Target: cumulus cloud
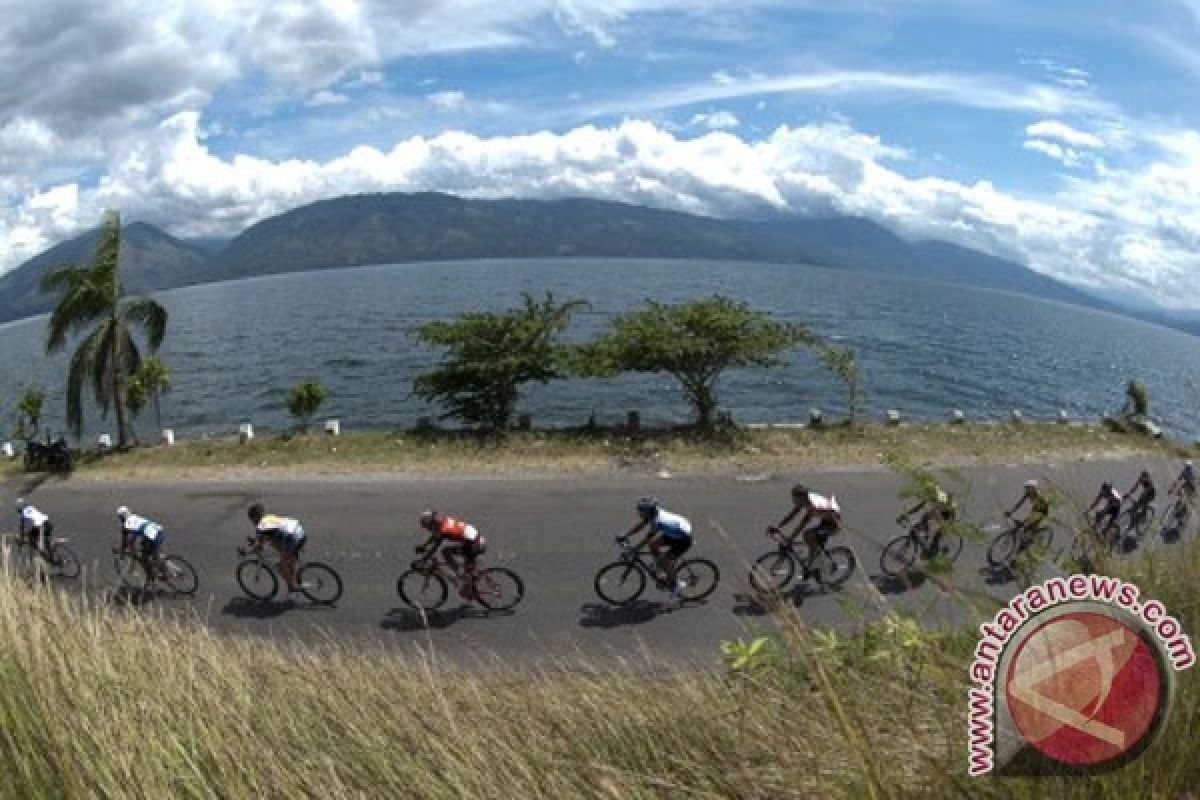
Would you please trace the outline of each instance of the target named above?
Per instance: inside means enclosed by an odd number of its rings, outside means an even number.
[[[1035,139],[1024,141],[1023,147],[1028,150],[1040,153],[1060,162],[1069,167],[1078,166],[1082,160],[1080,153],[1071,148],[1056,143]]]
[[[127,219],[143,219],[163,225],[177,235],[232,234],[265,217],[317,199],[357,192],[438,190],[474,197],[555,197],[583,195],[716,216],[735,216],[766,209],[796,212],[837,212],[871,217],[911,237],[945,239],[1005,255],[1019,255],[1040,271],[1086,285],[1136,284],[1171,305],[1200,303],[1192,278],[1200,268],[1200,202],[1193,190],[1200,182],[1200,134],[1164,135],[1158,143],[1159,159],[1143,169],[1107,172],[1103,178],[1073,179],[1053,202],[1013,196],[984,181],[966,184],[935,177],[905,175],[908,152],[842,123],[779,127],[764,138],[750,139],[717,130],[687,139],[646,121],[630,120],[611,127],[582,126],[565,132],[486,137],[455,131],[400,140],[388,149],[357,147],[329,160],[271,160],[244,155],[221,158],[206,148],[199,114],[181,111],[141,139],[95,188],[66,183],[33,195],[0,217],[0,250],[8,268],[61,238],[96,224],[104,208],[120,207]]]
[[[462,110],[466,103],[466,96],[464,92],[456,90],[447,90],[428,94],[426,100],[435,108],[441,111],[450,112]]]

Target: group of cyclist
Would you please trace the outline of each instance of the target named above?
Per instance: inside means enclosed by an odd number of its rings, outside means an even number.
[[[677,583],[675,567],[680,557],[692,547],[694,536],[692,523],[683,515],[667,510],[654,497],[642,497],[636,502],[636,523],[618,539],[623,543],[642,531],[646,534],[634,549],[648,547],[663,570],[664,581],[677,599],[685,588]],[[434,510],[425,510],[418,517],[419,526],[430,535],[415,551],[432,559],[439,548],[450,569],[459,571],[458,557],[463,558],[463,573],[469,577],[477,568],[477,559],[486,549],[486,539],[472,523]],[[835,495],[821,495],[801,483],[791,488],[792,507],[768,532],[776,535],[800,516],[790,536],[800,535],[812,553],[843,528],[842,510]],[[264,545],[271,545],[280,555],[280,572],[290,593],[302,589],[296,582],[296,562],[308,539],[300,520],[268,512],[260,502],[246,509],[253,528],[253,551],[260,554]],[[1111,531],[1125,502],[1130,500],[1134,515],[1146,514],[1157,493],[1150,472],[1143,470],[1129,491],[1123,495],[1107,480],[1088,509],[1096,531],[1103,536]],[[931,549],[936,552],[939,538],[958,517],[956,500],[936,482],[929,481],[916,504],[897,517],[897,523],[906,524],[913,514],[922,513],[918,521],[931,536]],[[150,564],[157,563],[166,535],[166,527],[121,505],[115,511],[120,524],[121,552],[133,552]],[[1004,516],[1011,518],[1028,503],[1030,513],[1016,522],[1025,547],[1046,522],[1051,510],[1050,498],[1036,479],[1026,480],[1020,499]],[[20,523],[19,536],[46,554],[54,527],[48,515],[20,497],[15,501]],[[1192,462],[1187,460],[1168,492],[1192,501],[1196,494],[1196,479]],[[469,598],[474,581],[465,580],[461,592]]]

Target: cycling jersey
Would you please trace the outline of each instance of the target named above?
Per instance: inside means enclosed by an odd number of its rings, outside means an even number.
[[[690,523],[685,517],[659,508],[652,522],[652,530],[668,539],[677,539],[690,538],[692,534],[692,527]]]
[[[276,536],[299,539],[305,536],[302,525],[297,519],[268,514],[263,516],[256,526],[257,533],[261,535]]]
[[[1178,481],[1183,489],[1192,494],[1196,493],[1196,485],[1194,469],[1190,466],[1185,466],[1181,472]]]
[[[125,518],[123,524],[123,530],[127,533],[139,536],[151,542],[157,541],[163,531],[163,527],[157,523],[143,517],[133,514],[128,514]]]
[[[20,518],[20,531],[23,535],[29,531],[42,528],[49,520],[48,516],[32,506],[25,506],[19,514]]]
[[[1097,503],[1103,502],[1106,509],[1110,511],[1118,510],[1122,504],[1123,499],[1119,491],[1113,487],[1106,490],[1102,490],[1100,494],[1097,498]]]
[[[465,522],[449,517],[442,517],[438,520],[437,533],[444,539],[473,542],[480,538],[478,530],[473,526]]]
[[[809,491],[808,498],[810,507],[815,511],[823,515],[840,515],[841,509],[835,496],[826,497]]]
[[[1029,494],[1029,499],[1032,513],[1043,516],[1048,515],[1050,508],[1049,500],[1039,492],[1034,492]]]

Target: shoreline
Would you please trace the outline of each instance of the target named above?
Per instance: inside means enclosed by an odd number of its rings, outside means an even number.
[[[241,444],[236,437],[180,441],[173,445],[146,446],[119,453],[83,454],[67,479],[87,482],[146,481],[328,480],[399,481],[496,479],[543,480],[589,476],[641,474],[661,478],[690,475],[735,474],[749,481],[772,471],[806,469],[837,471],[885,468],[887,458],[896,454],[917,466],[951,468],[984,464],[1114,460],[1145,456],[1171,460],[1196,451],[1178,443],[1111,431],[1100,425],[1027,423],[905,423],[898,425],[868,424],[855,429],[836,426],[817,428],[790,426],[739,429],[730,435],[704,439],[686,431],[556,430],[512,432],[500,440],[457,431],[355,431],[332,436],[321,433],[262,436]],[[18,459],[8,465],[3,474],[9,479],[43,474],[24,472]]]

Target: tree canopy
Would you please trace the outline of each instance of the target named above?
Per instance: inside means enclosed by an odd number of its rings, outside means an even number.
[[[542,300],[536,300],[527,293],[523,294],[521,307],[503,312],[470,312],[459,315],[456,319],[430,322],[415,329],[412,334],[423,343],[444,348],[444,357],[436,368],[417,377],[414,391],[424,399],[441,403],[447,408],[446,417],[455,417],[486,430],[501,431],[507,427],[515,410],[521,385],[531,382],[543,383],[566,376],[571,372],[572,349],[558,338],[569,322],[572,313],[587,304],[579,299],[558,303],[548,291]]]
[[[583,349],[582,365],[589,374],[608,375],[624,371],[656,373],[665,372],[677,380],[695,413],[698,426],[705,429],[712,426],[717,405],[717,383],[727,369],[741,367],[768,367],[782,363],[781,354],[796,345],[814,343],[815,339],[803,325],[775,320],[767,313],[752,309],[745,303],[720,295],[672,305],[651,301],[646,306],[618,316],[604,335]]]

